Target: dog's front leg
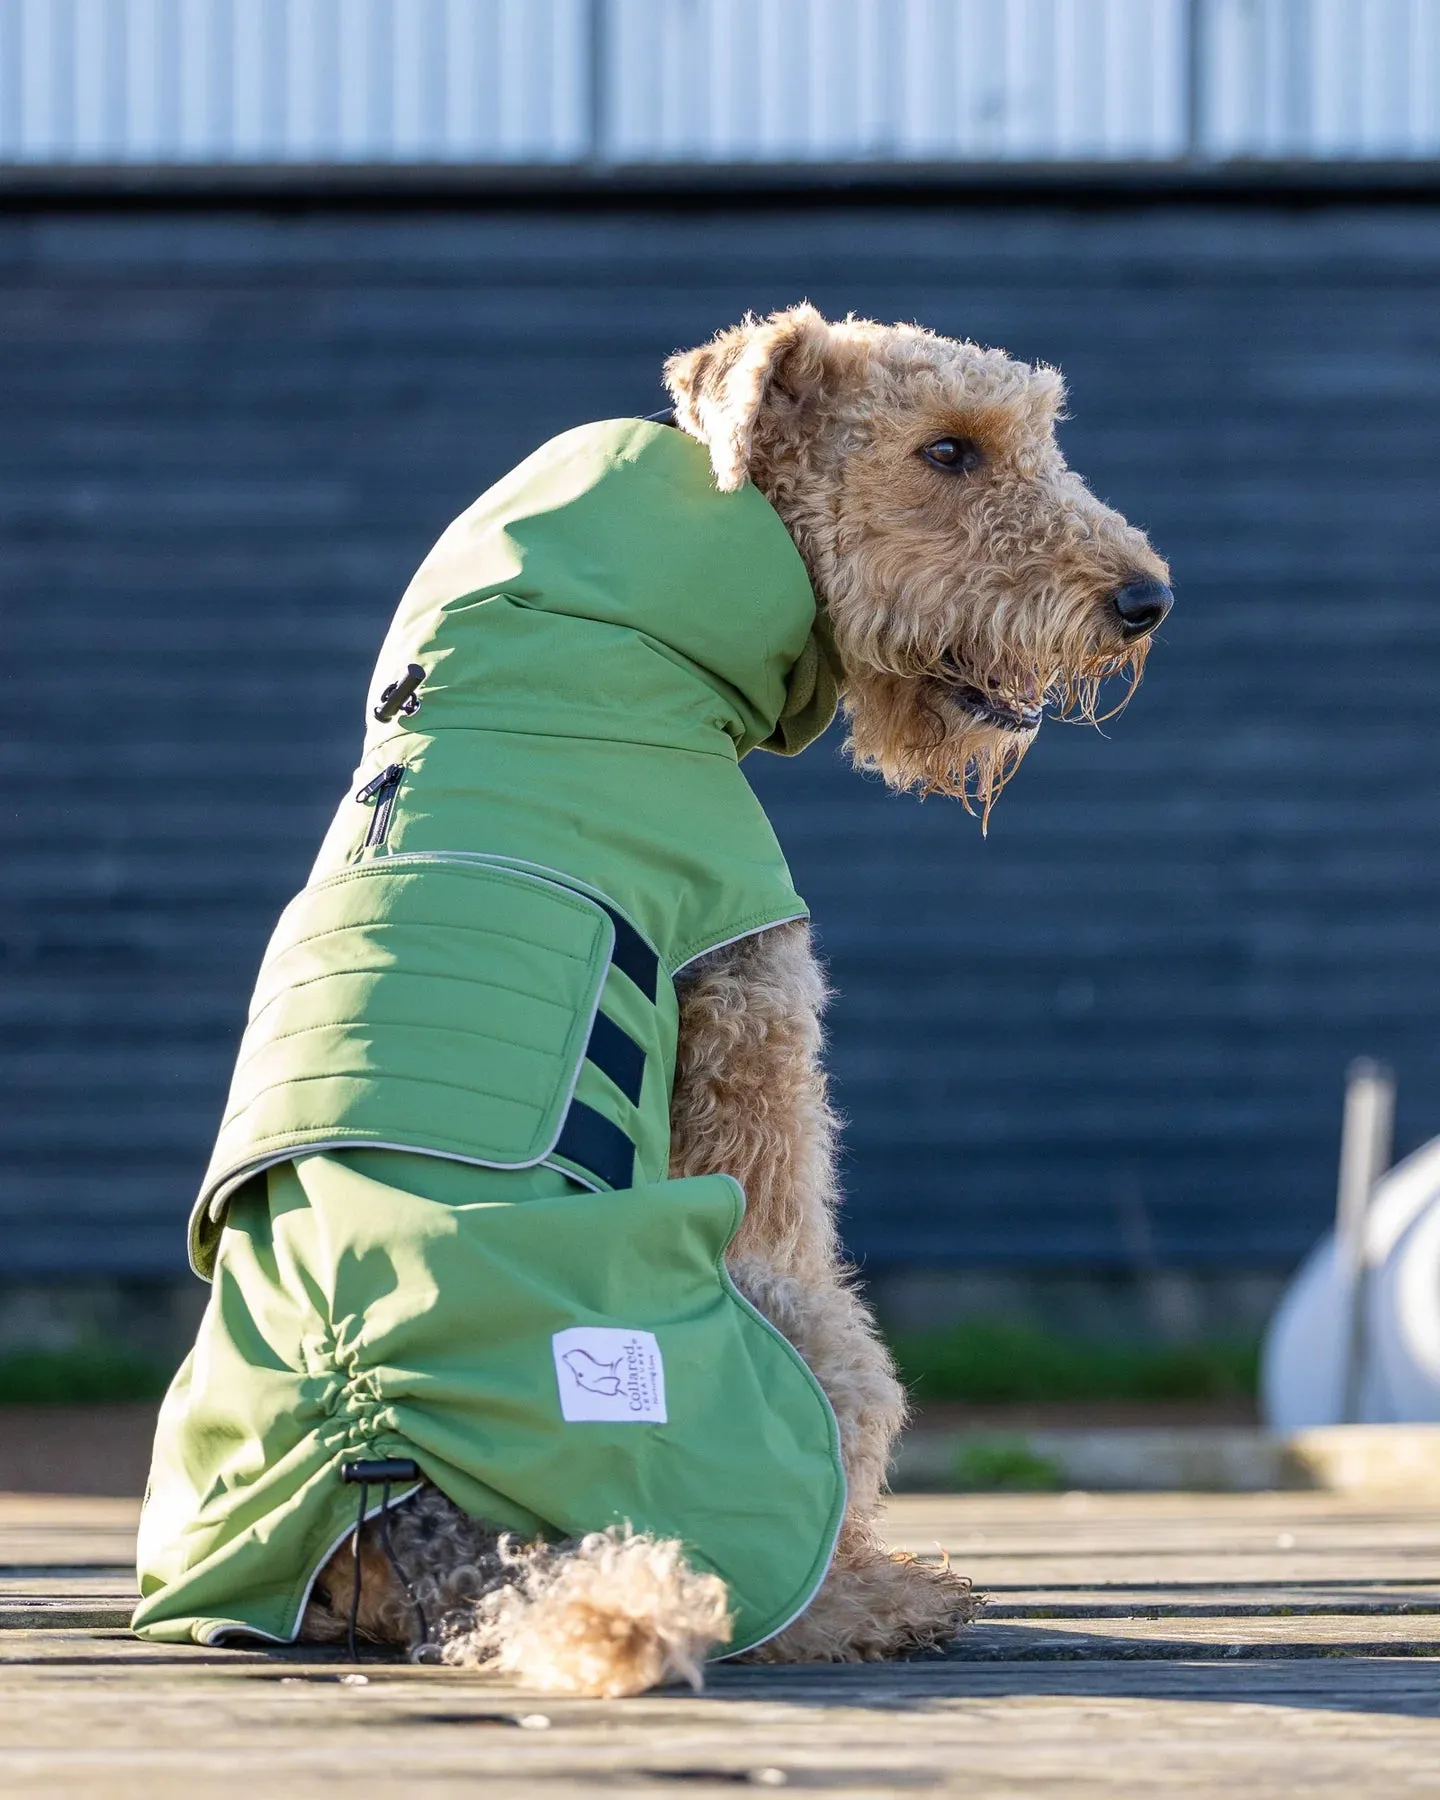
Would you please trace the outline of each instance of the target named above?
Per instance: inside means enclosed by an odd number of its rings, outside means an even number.
[[[757,1653],[766,1660],[855,1659],[886,1656],[948,1640],[971,1615],[969,1586],[946,1571],[886,1554],[875,1529],[885,1473],[907,1407],[888,1352],[838,1253],[834,1159],[836,1122],[827,1100],[820,1021],[827,990],[804,922],[796,921],[742,940],[692,964],[680,983],[680,1036],[672,1120],[672,1174],[728,1173],[746,1189],[747,1213],[727,1260],[738,1288],[795,1346],[820,1381],[836,1414],[848,1487],[847,1511],[832,1571],[804,1616]]]

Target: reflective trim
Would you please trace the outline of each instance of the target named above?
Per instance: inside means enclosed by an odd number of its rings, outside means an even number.
[[[781,925],[803,920],[808,921],[810,917],[808,910],[795,914],[769,921],[709,946],[697,952],[676,967],[672,974],[676,978],[693,963],[719,950],[752,937],[760,935]]]
[[[635,1147],[619,1127],[583,1102],[572,1100],[560,1135],[552,1153],[576,1163],[598,1176],[613,1190],[629,1189],[633,1181]]]
[[[646,1061],[645,1049],[602,1011],[596,1014],[584,1058],[609,1078],[634,1106],[639,1106]]]
[[[626,975],[652,1004],[656,1001],[660,968],[659,959],[628,920],[611,905],[597,900],[614,925],[614,941],[611,963]]]
[[[207,1646],[220,1647],[232,1636],[253,1638],[274,1643],[296,1643],[315,1583],[332,1556],[357,1528],[358,1521],[352,1521],[332,1544],[316,1564],[305,1585],[296,1614],[294,1625],[288,1637],[268,1632],[241,1623],[213,1625],[201,1641]],[[415,1494],[426,1484],[422,1478],[399,1495],[392,1495],[389,1505],[391,1511]],[[383,1503],[378,1503],[364,1514],[367,1523],[385,1509]]]

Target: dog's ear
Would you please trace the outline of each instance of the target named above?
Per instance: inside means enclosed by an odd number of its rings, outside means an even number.
[[[671,356],[664,368],[665,383],[675,405],[677,423],[708,448],[717,487],[723,492],[737,491],[747,481],[757,415],[771,390],[793,368],[797,353],[805,346],[817,353],[829,328],[817,310],[805,303],[762,319],[749,314],[740,325],[719,334],[709,344]]]

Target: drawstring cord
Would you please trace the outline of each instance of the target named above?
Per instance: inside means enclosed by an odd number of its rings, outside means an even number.
[[[358,1661],[357,1626],[361,1595],[361,1559],[360,1546],[361,1534],[366,1516],[369,1487],[367,1481],[361,1480],[359,1510],[351,1541],[352,1555],[352,1592],[347,1635],[347,1648],[349,1661]]]
[[[352,1562],[352,1591],[347,1633],[347,1651],[351,1662],[358,1660],[358,1623],[362,1580],[361,1537],[367,1514],[370,1485],[380,1485],[379,1533],[382,1548],[415,1613],[421,1647],[429,1641],[428,1624],[424,1610],[409,1576],[398,1561],[392,1543],[389,1518],[391,1490],[394,1481],[414,1481],[420,1478],[418,1466],[410,1459],[386,1459],[382,1461],[346,1462],[341,1469],[341,1481],[359,1485],[360,1495],[356,1522],[351,1538]]]

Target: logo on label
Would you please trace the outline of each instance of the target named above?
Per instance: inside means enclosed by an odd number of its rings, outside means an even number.
[[[640,1330],[580,1326],[553,1334],[552,1343],[562,1415],[566,1421],[640,1422],[667,1423],[662,1354],[654,1334]]]

